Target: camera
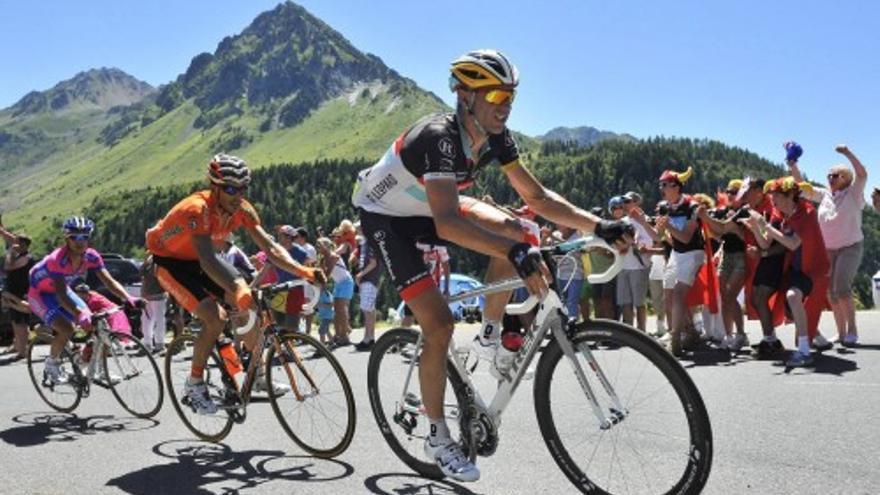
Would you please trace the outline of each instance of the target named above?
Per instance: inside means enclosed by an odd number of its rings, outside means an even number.
[[[731,208],[724,206],[722,207],[713,208],[708,211],[709,216],[714,219],[721,220],[725,220],[728,216]]]
[[[751,214],[751,210],[750,210],[749,206],[744,206],[737,210],[732,218],[734,221],[739,220],[746,219],[750,218]]]
[[[670,208],[668,202],[664,200],[657,203],[655,209],[655,213],[659,216],[667,216],[670,212]]]

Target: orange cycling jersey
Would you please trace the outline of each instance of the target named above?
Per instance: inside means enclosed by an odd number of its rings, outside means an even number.
[[[208,189],[191,194],[175,205],[168,214],[146,233],[146,242],[148,250],[156,256],[185,260],[199,260],[192,237],[196,235],[210,235],[213,241],[222,242],[228,234],[242,227],[251,228],[260,224],[260,220],[256,211],[248,201],[242,200],[239,210],[230,216],[223,216],[216,200]]]

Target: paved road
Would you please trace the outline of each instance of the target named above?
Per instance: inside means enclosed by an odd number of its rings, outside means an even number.
[[[169,493],[378,493],[383,494],[572,493],[572,487],[551,460],[538,433],[530,387],[522,388],[505,414],[501,444],[495,456],[479,461],[484,474],[481,482],[466,485],[429,481],[413,475],[391,454],[372,420],[366,394],[366,355],[347,349],[336,351],[350,375],[359,410],[356,438],[349,450],[335,461],[308,458],[281,432],[267,403],[253,405],[247,423],[237,426],[221,446],[196,443],[167,403],[154,422],[129,418],[106,391],[98,390],[72,415],[54,413],[41,402],[28,380],[26,367],[22,362],[0,365],[0,383],[4,384],[0,406],[0,493],[23,494],[92,493],[164,494]],[[880,312],[859,313],[863,346],[853,351],[830,351],[818,361],[815,368],[788,372],[776,364],[744,357],[722,362],[707,354],[685,364],[700,388],[713,421],[715,461],[705,493],[804,494],[880,494],[880,429],[876,420],[880,405]],[[830,313],[823,318],[823,331],[832,336]],[[791,326],[780,333],[786,343],[792,343]],[[474,331],[473,327],[460,330],[458,337],[466,340]],[[202,447],[199,455],[191,455],[194,446]],[[748,326],[754,341],[757,328]]]

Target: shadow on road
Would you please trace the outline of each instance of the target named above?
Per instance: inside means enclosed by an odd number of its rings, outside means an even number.
[[[443,480],[433,480],[410,473],[382,473],[367,478],[364,483],[369,493],[385,495],[439,495],[444,494],[467,495],[476,495],[476,493],[458,484]]]
[[[0,432],[0,440],[18,447],[29,447],[44,444],[50,442],[61,442],[74,441],[85,436],[98,434],[145,430],[158,426],[159,422],[152,419],[143,419],[131,417],[115,417],[111,415],[96,415],[85,417],[79,417],[74,414],[51,412],[44,413],[26,413],[13,417],[12,421],[22,425],[10,428]]]
[[[150,495],[158,493],[185,493],[189,494],[240,493],[274,481],[315,482],[331,481],[347,477],[354,473],[354,467],[341,461],[303,456],[289,456],[279,450],[253,450],[234,452],[226,444],[214,444],[191,440],[172,440],[157,444],[152,449],[155,454],[175,461],[167,464],[154,464],[109,480],[106,485],[118,488],[126,493],[137,495]],[[296,489],[288,489],[284,492],[294,493]]]
[[[837,376],[841,376],[845,373],[853,372],[858,370],[858,364],[854,361],[836,356],[825,352],[825,353],[814,355],[814,360],[813,365],[802,368],[790,368],[786,366],[784,360],[773,364],[775,366],[784,368],[782,374],[789,374],[793,371],[799,369],[809,373],[828,374]]]

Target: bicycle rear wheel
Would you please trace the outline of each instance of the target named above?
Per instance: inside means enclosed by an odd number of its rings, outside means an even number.
[[[27,351],[27,367],[33,385],[40,396],[51,408],[61,412],[72,412],[79,404],[82,397],[82,388],[79,382],[85,379],[73,361],[73,356],[70,350],[70,345],[65,346],[60,355],[61,367],[68,377],[68,382],[63,384],[52,384],[44,373],[44,363],[50,352],[50,344],[53,339],[52,335],[38,333],[37,337],[29,343]]]
[[[555,462],[582,493],[595,494],[617,493],[670,494],[695,494],[701,491],[708,479],[712,460],[712,435],[708,414],[698,390],[686,372],[670,354],[649,337],[633,328],[608,320],[595,320],[581,324],[571,341],[579,364],[600,407],[603,420],[613,419],[610,423],[600,421],[573,370],[573,365],[555,340],[547,346],[538,364],[534,393],[536,411],[542,435]],[[622,411],[599,379],[602,373],[619,400]]]
[[[268,393],[275,415],[287,434],[304,450],[317,457],[326,458],[336,457],[348,448],[355,432],[356,414],[355,400],[347,377],[343,369],[331,352],[318,341],[307,335],[295,333],[270,338],[272,343],[266,353],[266,369],[265,378],[268,384],[289,384],[290,390],[283,394]]]
[[[183,334],[172,340],[165,357],[165,376],[169,398],[184,425],[200,439],[211,442],[218,442],[227,436],[233,425],[231,411],[221,410],[212,415],[200,415],[189,405],[185,401],[183,394],[186,379],[190,376],[190,372],[194,347],[196,336],[192,334]],[[204,380],[211,398],[217,403],[222,403],[226,393],[226,386],[223,379],[221,370],[222,362],[216,351],[212,348],[204,373]]]
[[[435,462],[424,454],[424,443],[429,433],[429,422],[421,400],[418,362],[421,350],[417,345],[419,334],[416,330],[399,328],[385,332],[376,342],[371,353],[368,366],[368,392],[374,417],[384,438],[397,457],[413,470],[423,476],[434,479],[442,479],[444,475]],[[447,384],[444,402],[444,413],[453,439],[461,441],[460,422],[462,417],[461,404],[466,404],[463,383],[451,363],[447,362]]]
[[[110,332],[109,337],[109,345],[105,345],[102,359],[103,379],[117,400],[124,409],[139,418],[148,418],[154,416],[161,408],[164,396],[162,381],[158,366],[150,352],[138,338]]]

